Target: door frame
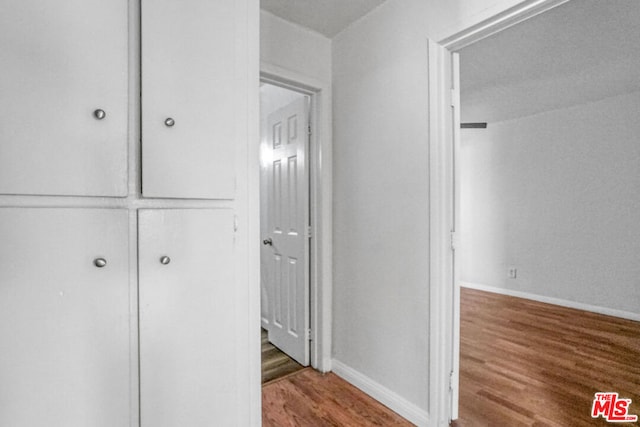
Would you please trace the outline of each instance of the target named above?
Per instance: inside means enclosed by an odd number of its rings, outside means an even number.
[[[309,209],[311,236],[309,247],[310,327],[310,365],[321,372],[329,372],[331,368],[331,329],[332,307],[332,166],[331,121],[331,84],[261,61],[260,68],[260,81],[304,94],[310,96],[310,119],[311,135],[308,148],[309,162]]]
[[[453,141],[454,135],[447,129],[451,127],[451,87],[446,87],[447,79],[444,74],[447,58],[436,53],[435,49],[429,51],[430,107],[429,145],[430,155],[430,293],[429,297],[430,325],[429,376],[430,380],[429,399],[429,417],[431,426],[448,426],[453,416],[457,417],[458,399],[457,392],[450,395],[450,389],[456,389],[459,373],[459,356],[456,352],[460,342],[459,325],[459,302],[455,297],[460,288],[455,279],[452,244],[455,210],[454,177],[461,172],[453,167],[458,164],[453,144],[445,144]],[[523,22],[571,0],[525,0],[519,4],[436,42],[452,53],[519,23]],[[459,82],[454,82],[454,87],[459,87]]]

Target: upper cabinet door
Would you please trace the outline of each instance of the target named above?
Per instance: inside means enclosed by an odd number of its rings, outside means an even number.
[[[68,0],[55,2],[36,0],[7,0],[2,2],[0,17],[0,156],[0,194],[104,196],[123,197],[127,192],[128,0]]]
[[[243,45],[243,36],[238,34],[236,23],[238,19],[237,0],[142,0],[142,150],[143,196],[150,197],[216,199],[233,199],[235,187],[235,151],[239,134],[238,129],[246,130],[246,123],[238,123],[238,106],[244,103],[238,82],[246,83],[238,69],[239,55]]]

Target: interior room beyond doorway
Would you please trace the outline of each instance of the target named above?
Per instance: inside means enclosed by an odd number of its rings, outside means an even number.
[[[571,1],[460,50],[462,122],[487,123],[486,128],[462,130],[456,166],[460,175],[459,240],[455,256],[463,295],[474,295],[463,308],[460,354],[460,424],[497,424],[486,415],[529,413],[531,418],[546,416],[555,424],[592,425],[589,409],[595,392],[611,389],[636,402],[638,371],[617,362],[619,357],[636,360],[640,313],[639,264],[640,228],[633,214],[640,205],[638,194],[640,154],[637,139],[640,129],[636,116],[640,108],[640,49],[635,41],[640,35],[640,9],[635,1]],[[563,419],[569,412],[541,413],[555,405],[550,389],[566,403],[582,401],[573,419]],[[550,328],[561,338],[554,343],[544,342],[526,329],[530,326],[540,332],[551,318],[557,323]],[[517,320],[504,317],[506,310],[488,302],[498,299],[514,310],[514,297],[522,298]],[[481,356],[480,342],[499,356],[508,355],[508,364]],[[558,377],[556,386],[546,379],[534,378],[537,372]],[[557,355],[557,360],[528,358],[526,351],[546,356]],[[617,367],[605,375],[596,367],[600,364]],[[546,394],[539,398],[534,387],[544,383]],[[488,384],[492,391],[475,388],[478,383]],[[497,335],[488,319],[501,331]],[[513,381],[510,386],[503,381],[509,376]]]

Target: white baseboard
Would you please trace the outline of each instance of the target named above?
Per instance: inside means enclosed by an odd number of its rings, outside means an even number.
[[[409,421],[419,426],[428,426],[428,413],[415,405],[396,393],[390,390],[361,373],[337,360],[333,358],[332,365],[332,371],[337,375],[361,390],[392,410]]]
[[[526,292],[494,287],[486,285],[467,282],[460,282],[460,286],[467,288],[500,294],[517,297],[560,306],[582,310],[615,317],[636,321],[640,321],[640,314],[582,303],[557,298],[538,295]]]

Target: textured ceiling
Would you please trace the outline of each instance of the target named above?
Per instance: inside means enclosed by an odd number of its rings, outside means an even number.
[[[295,23],[313,30],[331,38],[355,21],[383,3],[386,0],[261,0],[261,8],[288,21]]]
[[[640,90],[640,0],[573,0],[548,12],[460,50],[462,115],[462,122],[488,122],[506,120],[601,99],[634,91]]]

